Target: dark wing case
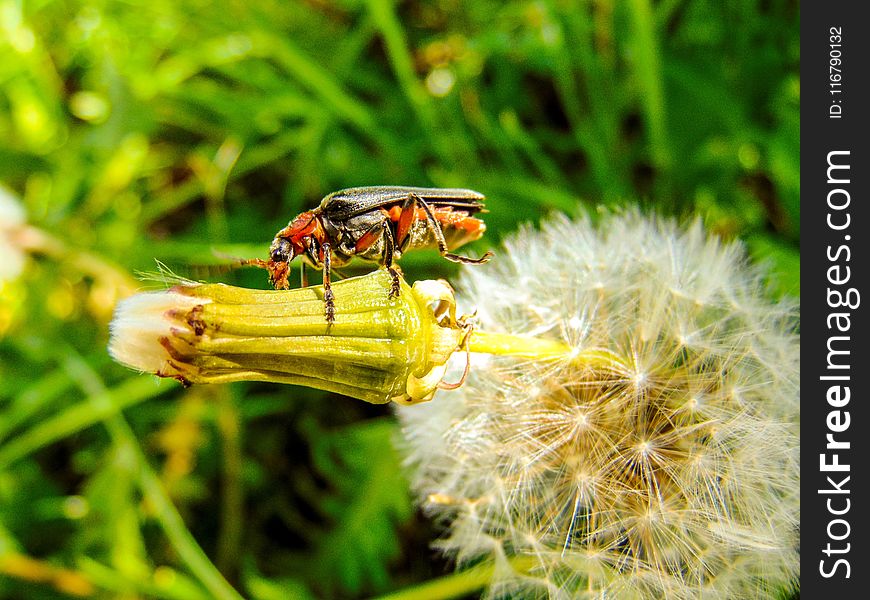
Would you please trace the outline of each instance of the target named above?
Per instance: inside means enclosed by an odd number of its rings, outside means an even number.
[[[340,221],[381,207],[388,208],[405,200],[410,192],[415,194],[432,206],[449,206],[473,214],[484,210],[484,195],[472,190],[455,188],[431,188],[396,186],[374,186],[370,187],[349,188],[332,193],[325,197],[320,204],[320,210],[323,215],[334,221]]]

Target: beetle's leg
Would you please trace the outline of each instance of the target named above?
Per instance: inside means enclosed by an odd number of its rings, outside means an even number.
[[[489,250],[481,257],[477,259],[450,253],[441,227],[428,204],[421,198],[415,194],[409,193],[409,199],[413,198],[413,202],[420,206],[423,210],[426,216],[427,222],[435,237],[439,252],[442,257],[454,262],[469,264],[482,264],[488,262],[493,255]]]
[[[393,261],[395,252],[395,239],[390,224],[389,218],[385,218],[368,229],[357,241],[354,247],[354,252],[359,253],[369,248],[381,237],[384,241],[384,252],[383,263],[387,270],[391,278],[391,287],[389,297],[398,297],[400,293],[400,282],[397,270],[393,265]]]
[[[313,236],[306,239],[306,250],[305,252],[309,260],[309,265],[322,270],[323,268],[323,263],[321,250],[321,246]],[[303,271],[303,274],[305,278],[304,283],[306,287],[309,283],[307,272]],[[304,260],[301,262],[304,267],[306,264]]]
[[[439,382],[437,387],[440,389],[452,390],[457,389],[464,383],[470,371],[470,338],[474,328],[474,322],[473,320],[474,314],[469,317],[461,317],[458,323],[464,331],[463,336],[457,348],[458,351],[465,350],[466,356],[466,360],[463,373],[459,381],[455,383],[447,383],[443,381]]]
[[[393,257],[395,249],[395,242],[391,228],[388,220],[382,221],[383,237],[385,243],[384,264],[391,278],[391,287],[389,295],[392,299],[398,297],[400,293],[400,283],[399,276],[396,270],[393,266]]]
[[[305,266],[304,260],[300,260],[300,283],[302,288],[308,287],[308,278]]]
[[[396,244],[400,251],[404,252],[407,245],[410,241],[410,234],[411,228],[416,218],[418,196],[410,193],[402,205],[400,213],[396,223]]]
[[[327,332],[335,320],[335,299],[331,284],[331,247],[329,243],[323,243],[321,246],[321,259],[323,266],[323,285],[324,293],[325,315],[327,323]]]
[[[362,235],[358,238],[353,248],[353,253],[358,254],[370,248],[383,234],[383,223],[387,221],[385,218],[384,220],[376,223],[372,226]]]

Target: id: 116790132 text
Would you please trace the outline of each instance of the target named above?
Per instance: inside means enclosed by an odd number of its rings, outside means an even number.
[[[842,118],[843,110],[843,97],[842,93],[843,87],[843,42],[842,27],[832,25],[829,29],[829,91],[832,97],[829,106],[828,116],[832,119],[838,119]]]

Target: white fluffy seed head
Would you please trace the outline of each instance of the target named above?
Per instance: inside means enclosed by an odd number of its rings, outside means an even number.
[[[799,343],[796,306],[766,298],[761,271],[748,266],[742,247],[707,238],[699,222],[684,230],[672,222],[630,212],[602,217],[600,221],[556,219],[513,236],[491,264],[464,270],[459,301],[478,309],[481,330],[559,339],[579,351],[602,348],[624,357],[622,370],[604,372],[565,360],[559,364],[500,357],[475,370],[459,391],[445,393],[430,403],[399,410],[413,485],[424,505],[446,528],[438,546],[462,562],[488,556],[497,563],[489,595],[565,598],[768,598],[795,585],[798,571],[797,529],[799,522]],[[510,568],[512,555],[532,561],[531,570]]]

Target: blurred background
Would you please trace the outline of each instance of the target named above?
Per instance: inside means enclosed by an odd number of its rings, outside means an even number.
[[[123,598],[360,598],[402,590],[407,598],[427,598],[423,584],[446,576],[453,568],[428,546],[439,530],[414,509],[393,443],[397,431],[390,408],[300,388],[262,384],[183,387],[116,366],[107,355],[108,325],[116,300],[138,289],[161,286],[138,275],[159,270],[156,259],[181,276],[266,288],[265,271],[227,269],[228,257],[265,257],[273,233],[328,192],[350,186],[388,184],[473,188],[487,195],[487,237],[466,250],[476,256],[525,222],[538,223],[553,211],[568,213],[631,205],[686,219],[698,215],[713,233],[743,240],[753,258],[771,265],[771,295],[799,296],[799,11],[797,1],[629,0],[541,1],[250,1],[0,0],[0,598],[118,597]],[[455,267],[432,252],[411,253],[401,261],[408,279],[451,277]]]

